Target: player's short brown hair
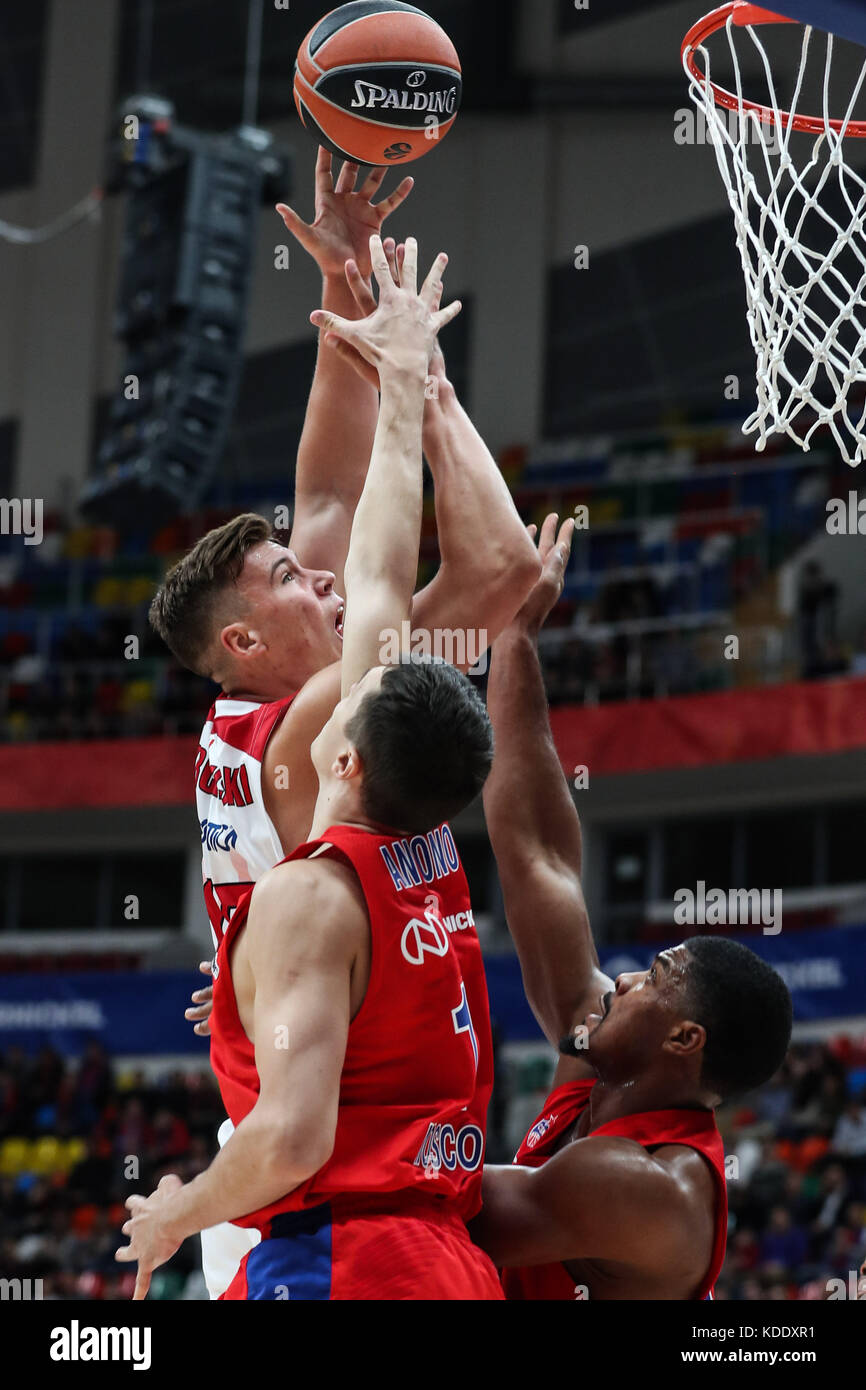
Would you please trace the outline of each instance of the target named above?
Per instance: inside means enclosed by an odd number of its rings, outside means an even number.
[[[385,670],[379,689],[367,693],[345,728],[360,755],[364,773],[361,795],[363,811],[372,823],[413,834],[424,834],[457,815],[479,795],[491,768],[493,757],[493,729],[483,701],[467,677],[441,659],[407,654],[394,666]]]
[[[200,675],[211,676],[209,653],[214,637],[214,617],[221,596],[240,576],[247,553],[253,548],[271,539],[273,535],[272,525],[259,514],[245,513],[209,532],[178,562],[171,568],[151,604],[149,615],[151,625],[182,664]]]

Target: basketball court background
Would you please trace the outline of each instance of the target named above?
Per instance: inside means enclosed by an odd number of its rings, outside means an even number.
[[[730,212],[679,62],[679,47],[702,2],[526,0],[431,0],[425,7],[450,33],[464,62],[464,108],[446,143],[411,169],[417,188],[388,231],[419,236],[422,258],[449,251],[449,288],[467,308],[443,339],[451,377],[505,471],[526,520],[587,507],[563,602],[543,641],[557,740],[584,821],[586,889],[603,965],[631,969],[689,931],[674,921],[674,893],[690,887],[783,890],[781,931],[743,922],[730,929],[785,970],[798,1015],[795,1046],[781,1078],[725,1115],[733,1222],[721,1295],[741,1299],[827,1297],[866,1254],[866,870],[863,866],[866,634],[866,559],[857,523],[862,481],[823,440],[807,456],[780,441],[758,458],[739,430],[754,401],[754,365]],[[0,536],[0,1191],[3,1277],[40,1277],[60,1297],[126,1297],[128,1280],[113,1263],[121,1200],[171,1170],[190,1177],[207,1159],[220,1113],[202,1043],[182,1017],[201,957],[209,954],[192,786],[193,747],[210,692],[175,668],[146,630],[146,606],[168,560],[208,526],[243,508],[269,512],[291,500],[292,469],[316,352],[307,316],[319,299],[318,271],[293,242],[287,270],[274,267],[286,230],[268,206],[258,216],[242,379],[228,442],[199,513],[130,543],[81,520],[76,500],[93,471],[125,360],[114,334],[125,195],[106,196],[98,215],[37,246],[0,239],[0,497],[44,501],[42,541]],[[0,220],[8,227],[44,227],[103,182],[114,114],[128,94],[150,89],[171,99],[184,127],[225,132],[240,122],[247,6],[239,0],[86,0],[74,5],[35,0],[0,18]],[[491,1124],[491,1154],[507,1160],[543,1098],[551,1061],[524,1002],[479,807],[456,825],[486,949],[502,1080]],[[290,205],[311,216],[315,148],[293,114],[290,73],[298,43],[325,6],[293,0],[289,10],[265,7],[259,121],[292,156]],[[192,1241],[153,1284],[164,1298],[202,1297]],[[847,517],[844,530],[826,526],[833,498]],[[424,569],[435,564],[435,542],[426,536]],[[137,658],[124,656],[127,636],[140,638]]]

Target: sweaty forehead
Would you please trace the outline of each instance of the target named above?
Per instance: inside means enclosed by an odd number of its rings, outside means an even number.
[[[677,984],[683,981],[689,972],[690,956],[686,943],[682,943],[676,946],[668,948],[660,954],[659,960],[666,977],[673,984]]]
[[[270,583],[274,565],[281,560],[292,560],[292,554],[287,548],[275,541],[265,541],[253,547],[247,552],[238,582],[240,587]]]

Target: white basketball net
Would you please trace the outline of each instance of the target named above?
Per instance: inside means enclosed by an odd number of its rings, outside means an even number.
[[[742,432],[757,435],[756,450],[764,450],[769,434],[786,434],[806,451],[816,430],[828,425],[845,460],[854,467],[866,457],[866,406],[853,405],[850,397],[866,384],[866,182],[845,162],[846,136],[831,127],[830,91],[833,39],[828,35],[824,77],[823,132],[816,137],[797,132],[791,122],[785,126],[784,111],[798,112],[814,31],[806,28],[795,93],[787,107],[779,102],[768,56],[754,27],[738,30],[730,18],[724,28],[735,70],[737,111],[718,105],[711,85],[711,57],[705,44],[699,48],[707,81],[699,81],[688,69],[691,97],[703,113],[735,218],[736,234],[746,280],[748,323],[757,358],[757,410],[747,419]],[[747,33],[763,61],[775,121],[772,125],[744,107],[740,65],[735,45],[736,32]],[[844,119],[845,129],[851,123],[866,76],[865,61]],[[861,146],[861,141],[848,137],[846,146]]]

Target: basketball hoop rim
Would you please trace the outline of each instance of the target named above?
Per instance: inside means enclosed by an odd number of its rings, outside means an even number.
[[[775,24],[800,24],[800,20],[792,19],[746,0],[728,0],[728,2],[703,17],[688,32],[682,44],[682,60],[687,71],[702,88],[710,87],[717,104],[731,110],[754,113],[763,124],[776,125],[776,113],[773,108],[738,97],[707,77],[696,61],[695,52],[711,36],[726,27],[729,20],[739,27]],[[825,121],[824,117],[810,117],[788,112],[779,112],[784,130],[791,127],[800,132],[819,135],[824,133],[828,126],[838,134],[844,134],[853,138],[866,139],[866,120],[846,123],[838,118]]]

